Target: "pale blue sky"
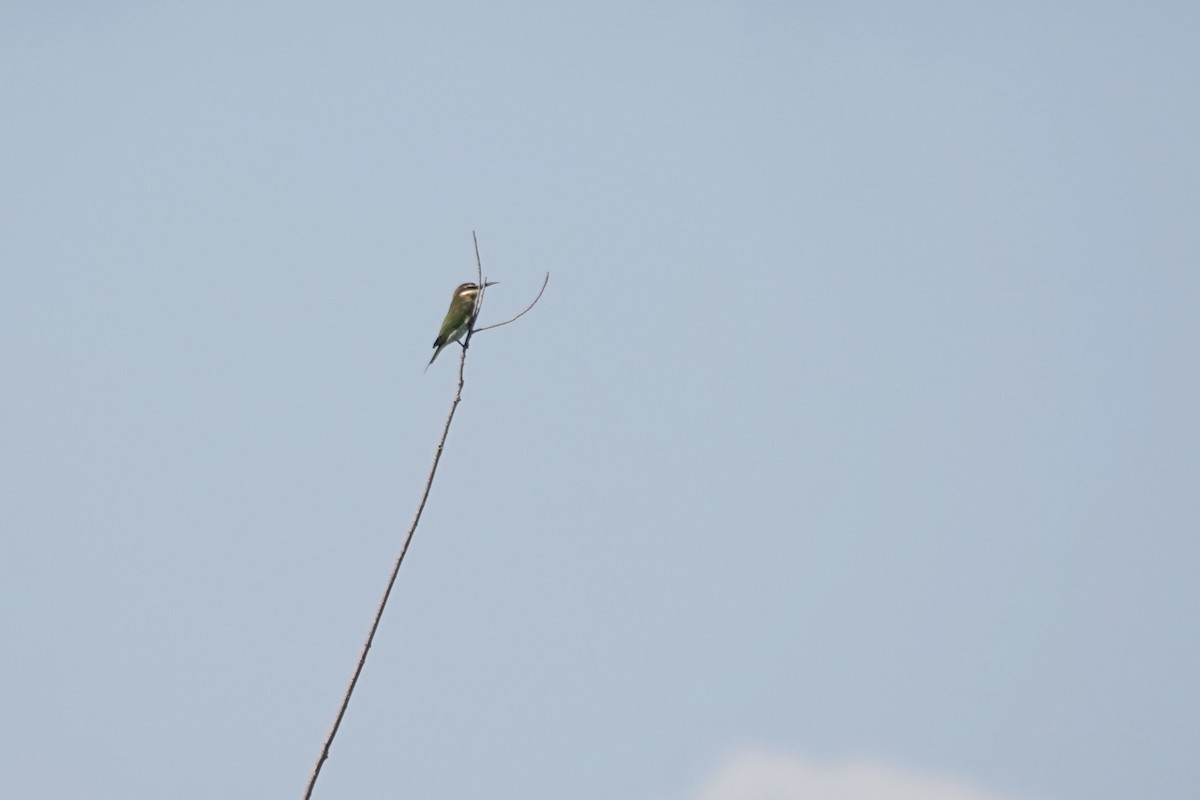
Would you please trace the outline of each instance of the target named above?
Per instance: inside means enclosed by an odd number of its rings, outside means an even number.
[[[417,499],[452,392],[456,354],[421,373],[453,286],[474,276],[473,229],[492,279],[484,322],[517,312],[551,271],[543,303],[519,323],[481,336],[432,500],[316,797],[690,800],[729,754],[761,750],[832,762],[871,759],[1041,800],[1186,799],[1200,794],[1200,371],[1200,13],[1194,3],[613,3],[587,9],[564,4],[328,3],[61,4],[14,2],[0,12],[0,553],[3,794],[25,800],[300,796]]]

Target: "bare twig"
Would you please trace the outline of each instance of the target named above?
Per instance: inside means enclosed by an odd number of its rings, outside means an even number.
[[[354,673],[350,678],[350,683],[342,697],[342,703],[338,708],[336,717],[318,757],[304,793],[305,800],[310,800],[322,767],[329,758],[329,751],[349,705],[363,668],[366,666],[367,654],[379,628],[379,621],[383,619],[383,611],[386,607],[397,577],[400,573],[400,567],[416,532],[416,527],[421,521],[421,516],[433,488],[433,476],[438,474],[438,465],[442,460],[442,453],[445,452],[446,439],[450,434],[450,423],[454,421],[455,412],[462,401],[462,386],[467,383],[463,373],[467,366],[467,343],[471,337],[468,329],[466,340],[463,343],[462,356],[458,363],[458,388],[450,405],[450,412],[446,417],[446,422],[442,429],[442,438],[438,439],[438,449],[433,454],[433,463],[430,468],[430,473],[425,482],[425,491],[421,493],[421,499],[413,516],[413,523],[409,527],[395,564],[391,568],[391,574],[388,578],[388,586],[384,590],[371,623],[371,628],[359,654],[359,660],[354,667]],[[479,260],[479,243],[475,242],[475,263],[482,275],[482,266]],[[480,310],[476,300],[476,314]],[[480,288],[485,282],[480,278]],[[480,296],[485,293],[480,289]]]
[[[515,316],[508,320],[483,327],[484,328],[477,328],[472,332],[480,332],[488,330],[512,323],[524,315],[533,308],[540,299],[548,283],[549,277],[549,272],[547,272],[538,293],[530,304],[525,309]]]
[[[346,712],[353,693],[364,668],[366,659],[380,624],[387,603],[397,578],[399,570],[407,552],[428,500],[437,469],[444,451],[450,427],[461,399],[465,381],[465,362],[468,343],[473,332],[470,328],[462,343],[457,389],[451,404],[449,411],[417,509],[394,564],[384,591],[374,615],[370,628],[348,686],[345,692],[331,728],[308,781],[303,800],[310,800],[316,783],[324,763],[329,758],[330,750]],[[479,291],[476,301],[475,315],[481,306],[485,285],[477,240],[474,234]],[[517,317],[527,312],[528,308]]]
[[[487,283],[484,279],[476,233],[472,231],[473,241],[477,265],[477,282],[476,284],[479,288],[476,294],[474,308],[472,314],[470,327],[462,343],[465,359],[465,351],[469,346],[470,339],[474,332],[474,325],[482,305],[485,292],[487,287]]]
[[[453,400],[438,444],[427,480],[411,525],[406,535],[371,624],[369,632],[361,650],[359,658],[335,719],[310,778],[303,796],[306,800],[310,798],[324,762],[328,759],[331,746],[345,714],[381,621],[382,616],[404,559],[429,497],[436,472],[443,454],[450,427],[461,398],[464,385],[465,349],[459,367],[458,387]]]

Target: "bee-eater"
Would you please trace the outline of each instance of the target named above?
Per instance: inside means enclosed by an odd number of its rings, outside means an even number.
[[[457,287],[453,294],[450,306],[437,337],[433,344],[435,351],[425,370],[434,362],[443,349],[453,342],[460,341],[470,330],[475,321],[477,309],[476,305],[480,287],[474,283],[463,283]],[[483,287],[491,286],[499,282],[486,282]]]

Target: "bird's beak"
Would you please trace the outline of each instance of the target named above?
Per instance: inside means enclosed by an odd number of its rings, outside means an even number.
[[[499,283],[498,281],[494,281],[490,282],[487,282],[484,284],[485,288]]]

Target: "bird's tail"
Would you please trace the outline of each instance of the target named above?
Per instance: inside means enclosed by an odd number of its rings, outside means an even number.
[[[445,346],[445,344],[441,344],[434,352],[424,371],[427,372],[428,368],[432,365]]]

